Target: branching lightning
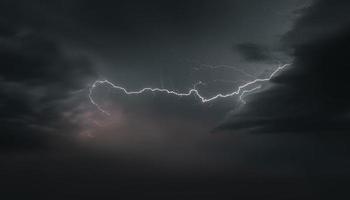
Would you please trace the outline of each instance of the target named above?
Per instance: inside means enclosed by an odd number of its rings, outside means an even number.
[[[258,86],[248,90],[243,90],[240,95],[239,98],[240,101],[245,104],[246,102],[243,98],[243,97],[248,95],[249,94],[250,94],[254,91],[259,89],[263,86],[259,85]]]
[[[220,93],[208,98],[201,95],[199,91],[196,86],[204,83],[200,82],[197,83],[191,88],[186,92],[178,92],[171,90],[163,88],[156,88],[146,87],[139,90],[134,91],[130,91],[123,87],[115,84],[107,80],[97,80],[93,83],[89,89],[89,99],[92,104],[96,106],[96,108],[105,114],[110,115],[110,113],[101,108],[101,106],[97,103],[95,101],[93,97],[93,92],[96,87],[100,85],[106,85],[110,86],[115,89],[122,91],[125,95],[138,95],[142,94],[146,92],[158,92],[182,97],[185,96],[189,96],[193,95],[199,98],[202,103],[206,103],[215,100],[219,98],[225,98],[234,96],[239,94],[239,98],[244,104],[243,96],[261,88],[261,84],[251,89],[250,87],[258,83],[268,82],[273,77],[279,72],[290,64],[285,64],[280,66],[276,69],[266,78],[257,78],[251,81],[239,86],[236,90],[225,94]]]

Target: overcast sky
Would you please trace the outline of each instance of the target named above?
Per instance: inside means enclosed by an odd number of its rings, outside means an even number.
[[[235,197],[260,198],[270,194],[270,198],[309,199],[334,193],[328,184],[329,179],[343,185],[349,176],[349,140],[347,134],[349,130],[349,100],[347,78],[347,54],[349,50],[350,6],[348,1],[312,0],[245,0],[201,1],[197,0],[105,1],[21,1],[5,0],[0,2],[0,128],[0,174],[12,193],[20,190],[21,194],[49,199],[89,199],[114,197],[137,198],[138,192],[150,198],[164,198],[191,194],[203,198]],[[232,91],[243,84],[258,78],[266,78],[282,64],[291,64],[269,81],[265,82],[260,90],[246,96],[244,105],[236,96],[217,100],[204,104],[195,96],[181,97],[159,93],[145,93],[141,95],[127,95],[104,84],[95,88],[92,94],[95,101],[112,115],[106,115],[90,102],[89,91],[94,81],[106,79],[130,90],[138,90],[147,87],[158,87],[185,93],[199,81],[206,83],[197,87],[205,98]],[[274,182],[284,183],[274,187]]]

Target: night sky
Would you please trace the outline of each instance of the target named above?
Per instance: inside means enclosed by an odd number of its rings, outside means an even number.
[[[284,199],[347,199],[347,186],[350,182],[350,86],[348,82],[350,43],[350,0],[222,0],[218,1],[200,0],[120,0],[112,1],[70,0],[54,1],[32,0],[1,0],[0,6],[0,199],[73,199]],[[146,87],[161,88],[184,93],[195,87],[206,98],[235,91],[240,86],[254,80],[268,78],[280,65],[289,64],[269,80],[254,85],[262,88],[246,93],[242,102],[237,95],[204,103],[194,95],[180,97],[160,92],[147,92],[137,95],[128,95],[108,84],[101,84],[92,89],[95,80],[107,80],[130,91],[137,91]],[[89,94],[97,105],[92,104]]]

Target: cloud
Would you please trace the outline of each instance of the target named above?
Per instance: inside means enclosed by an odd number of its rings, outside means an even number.
[[[78,104],[76,98],[72,95],[72,91],[85,88],[88,81],[92,79],[95,75],[90,63],[86,58],[66,55],[60,48],[56,41],[47,38],[34,31],[22,31],[22,26],[15,24],[9,26],[4,23],[0,23],[0,61],[1,66],[0,75],[0,107],[2,111],[0,115],[0,126],[1,130],[0,138],[2,150],[34,149],[43,147],[48,145],[48,140],[53,138],[57,139],[69,136],[78,126],[78,124],[71,123],[69,118],[63,116],[65,110],[75,108]]]
[[[249,43],[241,43],[236,45],[235,48],[245,60],[250,61],[263,61],[267,60],[271,58],[269,50],[265,47],[261,45],[253,43]]]
[[[348,78],[348,53],[350,50],[350,24],[347,16],[348,12],[344,8],[350,8],[350,3],[347,1],[336,1],[320,0],[310,7],[304,10],[304,14],[296,23],[293,29],[284,36],[284,42],[292,49],[294,58],[293,66],[271,81],[272,87],[263,92],[247,97],[248,101],[247,105],[238,112],[231,115],[227,121],[217,129],[226,130],[274,133],[286,132],[297,133],[343,133],[349,131],[350,109],[349,103],[350,97],[347,93],[350,87],[347,82]],[[326,31],[319,33],[322,27]]]

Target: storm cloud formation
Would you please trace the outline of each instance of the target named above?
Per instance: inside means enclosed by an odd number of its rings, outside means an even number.
[[[18,150],[22,148],[34,148],[48,145],[50,137],[59,138],[68,136],[77,128],[76,125],[71,123],[69,118],[63,117],[65,111],[70,110],[81,103],[74,102],[71,92],[84,88],[88,79],[93,77],[94,73],[88,61],[84,57],[65,56],[56,41],[43,37],[40,33],[29,30],[21,30],[23,27],[12,24],[6,27],[7,23],[2,23],[1,42],[0,56],[2,65],[0,79],[1,89],[1,98],[0,103],[2,112],[0,117],[2,133],[1,136],[1,148],[6,149]]]
[[[214,79],[236,80],[235,87],[249,78],[234,70],[219,70],[215,72],[206,69],[195,75],[193,68],[199,65],[247,65],[246,71],[258,75],[271,65],[264,65],[256,72],[256,67],[249,64],[251,58],[259,62],[266,57],[259,46],[241,45],[243,58],[249,58],[247,62],[237,62],[236,53],[231,50],[232,40],[243,41],[253,40],[259,44],[261,40],[272,43],[276,40],[274,36],[284,32],[286,27],[282,28],[275,24],[285,24],[290,20],[288,15],[283,16],[269,11],[275,8],[287,13],[299,6],[290,1],[283,3],[273,2],[266,4],[256,2],[258,6],[251,7],[249,2],[223,1],[217,4],[210,1],[154,1],[148,2],[138,1],[134,2],[124,1],[76,1],[49,2],[35,1],[2,1],[0,10],[1,42],[1,73],[2,95],[1,104],[5,111],[1,113],[2,126],[8,130],[2,137],[6,137],[3,147],[22,142],[35,145],[36,141],[41,139],[38,134],[45,138],[53,132],[64,137],[84,132],[93,132],[86,127],[97,126],[94,122],[102,116],[88,101],[86,88],[97,78],[107,78],[114,82],[122,84],[131,89],[146,86],[159,86],[184,91],[200,80],[212,83],[202,92],[209,96],[216,93],[219,86],[219,92],[233,90],[230,82],[210,82]],[[122,106],[117,105],[121,98],[117,95],[109,96],[107,102],[112,110],[116,107],[124,107],[127,112],[139,116],[146,115],[145,118],[154,118],[154,124],[165,115],[180,119],[190,115],[196,123],[202,123],[198,119],[209,121],[212,116],[217,116],[232,105],[225,105],[214,108],[199,108],[185,100],[179,103],[178,99],[159,98],[155,100],[147,97],[141,101],[130,103],[130,99],[121,99]],[[248,37],[241,29],[260,29],[262,34],[252,34]],[[272,34],[263,27],[256,27],[255,22],[262,16],[269,16],[257,22],[271,28]],[[19,126],[36,136],[32,138],[29,133],[23,137],[23,129],[17,130]],[[204,112],[211,112],[211,116],[205,117]],[[210,126],[214,127],[216,122],[222,119],[217,119]],[[251,16],[247,11],[257,13]],[[179,105],[183,109],[176,109]]]
[[[350,181],[349,142],[349,100],[347,78],[350,26],[349,10],[350,4],[346,1],[314,0],[268,0],[224,0],[220,1],[202,0],[134,0],[100,1],[84,0],[48,1],[2,0],[0,4],[0,193],[4,199],[239,199],[318,199],[325,197],[332,199],[343,193],[338,185],[344,185]],[[100,86],[93,91],[94,98],[111,116],[104,115],[88,100],[89,88],[94,81],[107,79],[132,91],[145,87],[160,87],[181,92],[186,91],[199,81],[206,84],[196,86],[206,98],[218,93],[226,93],[253,79],[267,77],[279,64],[292,63],[258,91],[244,97],[246,104],[240,103],[236,97],[221,99],[203,105],[195,96],[181,98],[162,94],[126,95],[107,86]]]
[[[350,5],[348,1],[340,1],[336,3],[331,1],[319,0],[312,6],[301,11],[303,15],[297,21],[293,28],[285,35],[283,40],[287,46],[291,49],[294,59],[292,67],[271,81],[276,85],[254,97],[244,109],[230,117],[230,121],[224,124],[221,128],[226,129],[230,129],[235,131],[246,130],[259,133],[263,132],[268,133],[280,133],[284,132],[293,133],[328,133],[332,134],[341,133],[346,133],[349,129],[349,96],[347,92],[350,88],[348,82],[348,71],[349,65],[347,55],[350,49],[350,21],[348,15],[348,9]]]
[[[237,45],[236,46],[237,50],[242,54],[243,58],[249,61],[259,61],[268,60],[270,57],[268,50],[268,49],[260,45],[252,43],[242,43]]]

